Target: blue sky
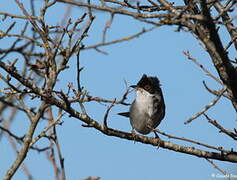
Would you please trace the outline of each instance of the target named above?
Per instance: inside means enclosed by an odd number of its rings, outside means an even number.
[[[186,32],[175,32],[176,27],[165,26],[157,29],[131,41],[100,48],[110,54],[104,55],[92,50],[86,50],[81,53],[81,64],[85,67],[81,75],[81,83],[91,95],[111,99],[121,97],[125,90],[124,79],[130,85],[136,83],[144,73],[159,77],[161,82],[167,109],[165,118],[158,128],[172,135],[189,138],[216,146],[222,146],[227,149],[234,147],[234,142],[228,137],[220,133],[202,116],[185,126],[183,122],[215,98],[204,89],[202,83],[203,79],[210,87],[220,89],[219,85],[207,76],[192,62],[183,55],[182,51],[186,50],[214,74],[217,74],[207,53],[192,35]],[[90,176],[100,176],[102,180],[134,179],[138,180],[165,179],[215,179],[210,175],[220,173],[204,159],[159,148],[114,137],[109,137],[93,129],[81,127],[82,122],[66,115],[62,118],[65,123],[57,128],[65,164],[67,179],[78,179]],[[113,23],[108,32],[107,40],[113,40],[137,33],[144,27],[147,28],[151,26],[127,17],[116,15]],[[44,153],[30,151],[25,162],[36,179],[50,180],[54,178],[53,170]],[[222,97],[218,104],[206,113],[228,129],[233,129],[236,125],[236,114],[230,102]],[[86,46],[101,42],[103,29],[110,16],[100,12],[95,12],[96,17],[88,36],[83,42]],[[11,149],[7,138],[1,138],[0,167],[0,177],[1,179],[15,158],[15,154]],[[116,113],[128,110],[128,106],[116,105],[109,115],[108,123],[110,127],[126,131],[131,130],[129,122],[126,118],[120,117]],[[68,81],[76,84],[75,57],[73,57],[69,63],[70,68],[61,75],[56,90],[66,90]],[[101,123],[107,107],[98,103],[92,102],[86,104],[87,111],[90,116]],[[46,18],[49,25],[54,25],[59,23],[65,10],[65,5],[59,5],[49,11]],[[11,129],[17,134],[22,135],[29,125],[26,117],[20,113]],[[13,8],[10,13],[21,14],[13,0],[7,0],[1,5],[0,11],[9,12],[9,7]],[[214,161],[224,170],[232,174],[237,166],[231,163]],[[73,8],[72,20],[74,20],[82,15],[83,9]],[[20,169],[14,176],[12,180],[27,179]],[[183,145],[194,146],[194,145],[160,136],[162,139]],[[10,44],[9,38],[0,40],[0,47],[4,47]],[[37,129],[35,135],[41,132],[48,123],[42,122]],[[7,18],[5,22],[0,21],[0,27],[4,27],[11,21]],[[228,42],[228,37],[223,32],[221,36],[224,42]],[[42,139],[38,142],[37,146],[43,146],[47,140]],[[134,99],[134,93],[130,93],[128,103]],[[22,27],[22,22],[17,20],[17,27]],[[36,4],[40,9],[40,0]],[[75,105],[78,111],[80,106]],[[24,2],[29,6],[28,0]],[[235,54],[231,52],[232,57]]]

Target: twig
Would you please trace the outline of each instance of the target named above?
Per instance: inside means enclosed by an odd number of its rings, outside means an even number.
[[[41,137],[45,137],[46,136],[46,132],[57,124],[61,124],[63,122],[60,122],[60,121],[62,117],[65,113],[62,113],[58,115],[57,119],[52,121],[47,127],[45,127],[41,133],[33,139],[31,143],[30,142],[30,147],[32,147]]]
[[[61,150],[59,142],[57,135],[56,126],[53,126],[52,130],[51,128],[50,142],[51,142],[50,146],[51,152],[51,156],[49,157],[52,163],[55,173],[55,177],[57,177],[57,179],[64,180],[66,180],[66,178],[64,166],[64,158],[62,156]],[[54,149],[54,143],[56,146],[57,153],[61,168],[61,172],[59,169],[56,164]],[[47,113],[48,113],[48,117],[50,122],[53,122],[54,117],[53,116],[52,107],[49,107]],[[62,111],[60,108],[58,112],[58,117],[62,115]],[[60,176],[61,173],[61,178]]]
[[[5,132],[10,136],[17,140],[18,141],[22,143],[25,136],[24,136],[21,137],[17,136],[7,129],[7,128],[0,126],[0,129]]]
[[[6,17],[8,16],[8,17],[22,19],[28,19],[28,17],[26,16],[17,15],[4,12],[0,12],[0,15],[2,15]],[[39,17],[31,16],[31,18],[37,20],[38,18]]]
[[[233,37],[229,43],[227,45],[224,50],[227,51],[230,46],[236,41],[237,37],[236,35],[235,37]]]
[[[60,178],[59,174],[60,175],[59,167],[58,169],[55,156],[54,147],[54,145],[53,140],[50,145],[50,152],[46,152],[48,153],[46,154],[49,160],[52,164],[54,172],[55,178],[57,180],[61,179]]]
[[[98,180],[102,179],[98,176],[90,176],[85,178],[79,179],[82,180]]]
[[[109,53],[96,47],[94,49],[98,52],[105,55],[108,55]]]
[[[111,16],[108,22],[106,22],[106,24],[103,30],[102,41],[102,43],[105,43],[106,41],[106,34],[108,29],[110,28],[114,18],[114,14],[112,13],[111,12]]]
[[[28,178],[29,180],[33,180],[34,178],[30,172],[28,166],[24,163],[23,162],[21,166],[23,171]],[[12,147],[16,154],[17,156],[18,154],[18,152],[16,144],[10,136],[9,135],[9,140]]]
[[[201,110],[194,115],[184,122],[184,124],[187,124],[191,122],[195,119],[199,117],[199,116],[203,114],[210,108],[215,105],[222,95],[223,95],[227,88],[226,89],[226,85],[220,92],[220,94],[212,101],[208,104]]]
[[[104,116],[104,125],[107,129],[108,128],[107,121],[108,115],[110,111],[114,105],[114,104],[116,101],[116,99],[114,99],[114,100],[110,106],[108,107]]]
[[[36,21],[32,18],[24,7],[22,3],[18,0],[15,0],[15,1],[20,9],[30,22],[35,30],[37,32],[38,32],[41,38],[44,43],[44,47],[46,52],[47,52],[47,56],[50,57],[51,53],[51,49],[48,43],[48,38],[50,37],[47,37],[45,32],[37,25]]]
[[[120,39],[115,40],[107,42],[95,44],[96,45],[87,46],[83,47],[82,50],[93,49],[104,46],[108,46],[109,45],[118,43],[126,41],[131,40],[140,36],[147,32],[149,32],[155,29],[156,28],[158,27],[156,26],[154,26],[148,29],[143,28],[141,31],[135,34],[125,37],[124,37]]]
[[[34,131],[41,117],[43,112],[46,107],[45,103],[43,102],[41,105],[39,112],[32,119],[32,121],[29,129],[24,139],[24,142],[22,147],[16,159],[10,168],[9,168],[4,177],[3,180],[10,180],[11,178],[15,173],[22,163],[26,156],[30,147],[30,143],[32,139],[32,137],[34,133]]]
[[[87,4],[90,6],[86,7],[88,8],[88,12],[90,20],[93,20],[94,18],[92,15],[92,10],[91,6],[89,5],[91,5],[90,0],[87,0]]]
[[[237,140],[237,134],[231,131],[224,128],[218,123],[217,122],[217,121],[210,118],[207,114],[203,113],[204,117],[205,116],[209,123],[210,123],[220,130],[220,134],[222,132],[229,136],[230,137],[235,140]]]
[[[188,51],[183,51],[184,55],[190,60],[191,60],[197,65],[210,77],[216,81],[223,86],[223,84],[220,79],[219,79],[213,75],[201,64],[194,58],[190,55]]]
[[[188,142],[199,145],[205,147],[212,149],[216,149],[215,150],[227,153],[231,153],[232,151],[225,150],[221,147],[217,147],[207,144],[206,144],[193,140],[183,137],[179,137],[168,134],[157,129],[153,129],[153,131],[158,132],[158,133],[163,135],[167,137],[172,139],[176,139]]]
[[[82,103],[94,101],[101,103],[99,102],[108,103],[120,104],[125,105],[130,105],[130,104],[125,102],[126,98],[127,100],[127,95],[131,92],[129,88],[127,88],[121,99],[116,101],[115,103],[114,100],[105,99],[100,97],[94,97],[90,95],[83,92],[82,91],[82,95],[84,95],[84,98],[81,97],[81,95],[77,95],[77,97],[70,99],[68,99],[69,104],[70,103],[74,103],[77,102]]]
[[[83,69],[83,67],[80,68],[80,47],[77,54],[77,80],[78,92],[81,92],[82,90],[81,84],[80,81],[80,73]]]
[[[22,163],[26,156],[28,152],[30,147],[30,143],[32,139],[35,129],[39,121],[43,114],[43,113],[47,106],[44,102],[42,102],[36,115],[32,117],[31,118],[31,124],[26,135],[24,139],[23,145],[18,154],[18,155],[12,165],[7,171],[4,177],[3,176],[3,180],[10,180]]]
[[[17,114],[18,110],[15,108],[13,108],[7,121],[4,121],[4,124],[3,122],[5,129],[9,129],[10,127],[10,121],[11,123],[14,119],[14,118]],[[9,136],[7,136],[11,145],[13,149],[16,154],[17,155],[18,155],[18,151],[17,146],[15,141],[13,141],[13,137],[14,139],[15,137],[9,134],[7,135]],[[22,167],[21,165],[23,171],[28,178],[29,180],[33,180],[34,179],[27,166],[25,163],[22,163]],[[23,140],[22,138],[22,140],[20,139],[19,140],[22,144]],[[10,130],[9,132],[11,133]]]
[[[205,82],[204,80],[203,83],[204,87],[208,90],[207,91],[216,96],[218,96],[222,93],[221,92],[220,90],[214,90],[208,87],[206,83]],[[229,99],[230,101],[232,99],[231,95],[227,93],[223,93],[225,94],[221,95]]]
[[[59,162],[60,162],[61,170],[62,171],[61,174],[61,178],[62,180],[66,180],[66,177],[64,165],[64,158],[63,158],[59,142],[57,135],[56,127],[54,125],[53,129],[54,135],[55,139],[54,137],[54,142],[55,142],[58,154]]]
[[[220,172],[229,180],[231,180],[230,175],[231,174],[229,174],[220,168],[211,160],[206,158],[206,159],[213,167],[214,168],[218,170]]]

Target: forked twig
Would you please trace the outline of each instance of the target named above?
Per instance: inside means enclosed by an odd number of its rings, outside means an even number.
[[[57,124],[61,124],[63,122],[60,122],[60,121],[62,117],[65,113],[60,113],[57,118],[57,119],[51,122],[48,126],[44,128],[42,132],[37,136],[34,138],[30,144],[30,148],[31,147],[42,137],[46,136],[46,132]]]

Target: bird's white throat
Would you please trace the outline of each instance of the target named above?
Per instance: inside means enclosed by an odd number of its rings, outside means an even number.
[[[136,93],[136,102],[135,102],[137,106],[137,107],[140,111],[144,111],[148,113],[150,115],[152,114],[153,108],[153,95],[148,92],[144,90],[137,90]]]

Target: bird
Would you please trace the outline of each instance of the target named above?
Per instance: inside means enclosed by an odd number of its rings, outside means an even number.
[[[145,135],[148,134],[156,128],[160,123],[163,119],[165,115],[165,104],[163,95],[159,79],[156,77],[148,76],[144,73],[141,79],[140,79],[136,85],[129,86],[136,90],[136,97],[134,101],[132,103],[130,107],[129,112],[125,112],[119,113],[118,114],[122,116],[129,117],[130,119],[130,123],[132,127],[132,133],[135,130],[140,133]]]

